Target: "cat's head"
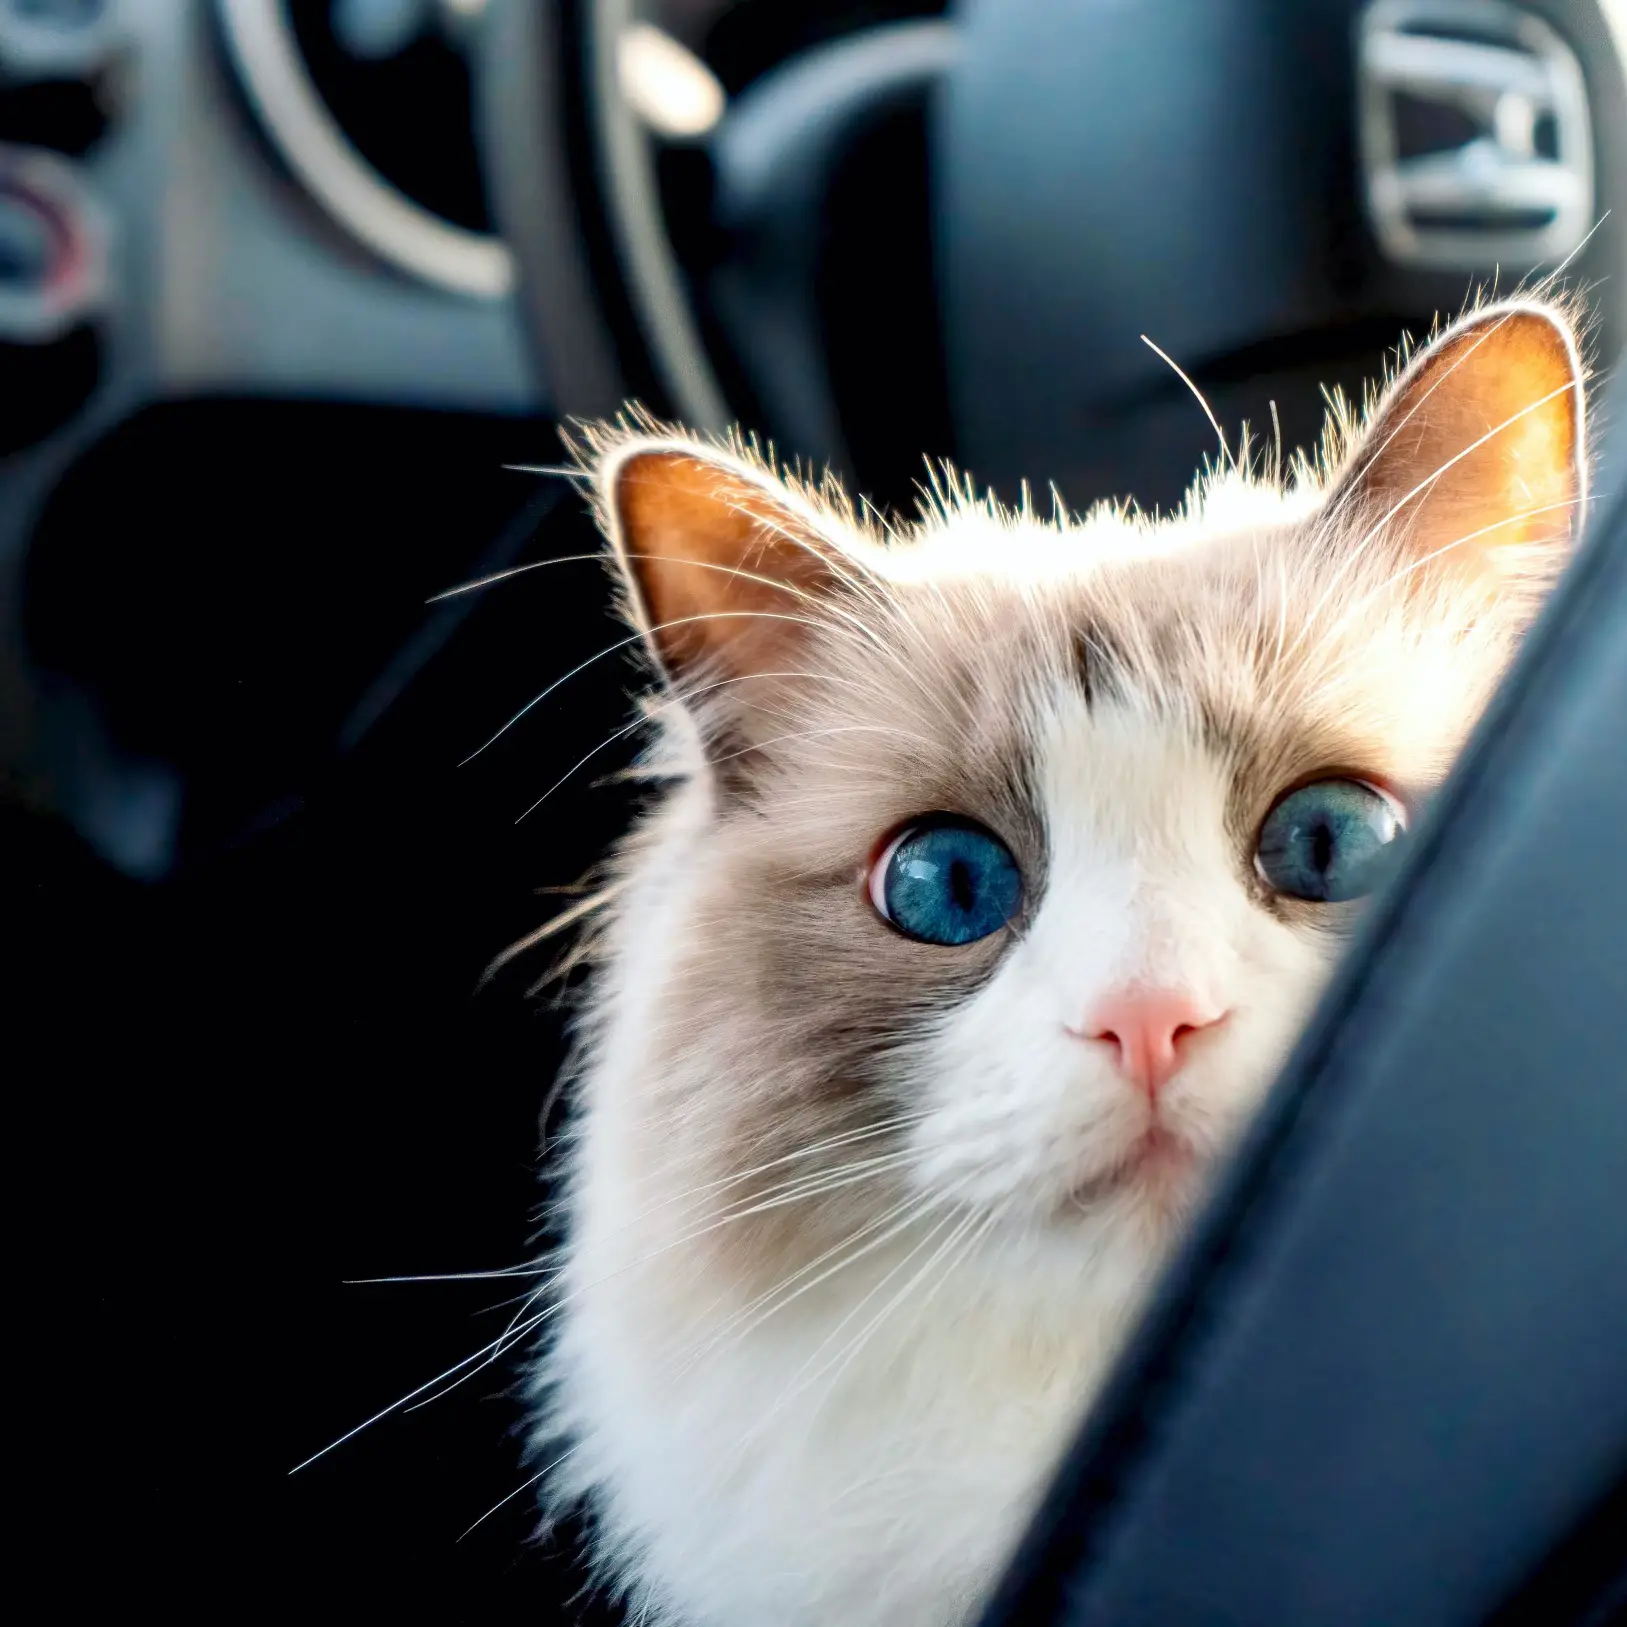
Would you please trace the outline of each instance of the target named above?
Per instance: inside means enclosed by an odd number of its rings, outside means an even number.
[[[860,517],[838,494],[784,481],[756,458],[643,428],[595,437],[589,463],[634,616],[669,694],[658,706],[678,786],[630,848],[596,1039],[602,1065],[637,1080],[624,1109],[641,1117],[649,1171],[672,1190],[762,1199],[758,1212],[716,1232],[716,1246],[775,1270],[922,1203],[996,1232],[1076,1240],[1114,1228],[1161,1236],[1266,1088],[1371,889],[1474,722],[1577,531],[1584,488],[1581,372],[1567,321],[1535,303],[1472,314],[1402,368],[1365,417],[1331,432],[1323,464],[1282,483],[1218,471],[1169,519],[1102,509],[1079,521],[1006,512],[951,484],[907,527]]]

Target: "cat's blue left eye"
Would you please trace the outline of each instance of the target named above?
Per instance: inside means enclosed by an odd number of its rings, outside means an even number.
[[[1331,779],[1304,785],[1281,799],[1267,816],[1257,842],[1256,865],[1263,879],[1278,893],[1314,902],[1344,902],[1372,892],[1385,872],[1405,823],[1394,799],[1365,781]]]
[[[903,934],[924,942],[948,946],[966,945],[994,933],[1014,917],[1022,902],[1022,877],[1015,859],[1003,842],[982,826],[964,820],[941,818],[905,827],[880,853],[868,876],[870,899],[879,913]]]

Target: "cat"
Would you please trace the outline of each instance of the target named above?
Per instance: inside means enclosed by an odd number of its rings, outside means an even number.
[[[786,478],[738,440],[724,447],[642,420],[591,430],[579,448],[632,622],[650,656],[657,796],[612,863],[575,1064],[549,1336],[534,1358],[534,1449],[548,1509],[590,1508],[597,1573],[641,1621],[668,1627],[945,1627],[974,1620],[1186,1218],[1271,1080],[1361,909],[1464,741],[1567,555],[1585,502],[1584,372],[1569,312],[1535,298],[1470,310],[1398,369],[1360,417],[1344,409],[1283,480],[1236,463],[1209,470],[1169,518],[1103,505],[1079,520],[1008,511],[948,475],[908,526],[866,517],[836,489]]]

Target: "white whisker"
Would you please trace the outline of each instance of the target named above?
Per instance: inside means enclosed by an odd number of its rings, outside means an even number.
[[[727,1338],[740,1343],[789,1305],[918,1224],[931,1207],[931,1201],[914,1192],[853,1233],[826,1250],[720,1324],[713,1337],[674,1376],[682,1376]],[[839,1255],[834,1264],[826,1263]]]
[[[1366,549],[1400,510],[1432,486],[1449,470],[1504,431],[1551,401],[1579,388],[1579,381],[1571,379],[1507,417],[1449,458],[1392,504],[1369,529],[1357,545],[1335,570],[1287,653],[1290,658],[1311,632],[1318,618],[1333,596],[1342,580],[1359,561]]]
[[[459,1535],[457,1542],[462,1541],[494,1514],[537,1484],[562,1465],[579,1448],[573,1447],[554,1459],[487,1510]]]
[[[509,579],[544,568],[570,563],[591,562],[605,563],[607,557],[602,549],[591,553],[556,556],[507,568],[438,592],[425,601],[426,605],[432,605],[477,591]]]
[[[503,1346],[509,1335],[506,1329],[505,1333],[393,1402],[297,1464],[289,1471],[290,1475],[297,1473],[319,1460],[384,1418],[405,1408],[408,1404],[447,1379],[478,1361],[490,1351]]]
[[[1140,338],[1176,375],[1198,402],[1216,435],[1223,454],[1236,469],[1237,463],[1217,418],[1203,394],[1185,371],[1164,351],[1146,335],[1142,334]]]
[[[940,1216],[921,1239],[870,1288],[827,1333],[792,1377],[779,1398],[741,1437],[728,1462],[727,1474],[762,1433],[797,1395],[829,1369],[830,1362],[818,1368],[805,1384],[804,1378],[829,1346],[878,1294],[882,1292],[955,1218],[955,1212],[950,1210]]]
[[[1546,513],[1573,510],[1583,505],[1583,499],[1573,498],[1527,509],[1505,517],[1464,534],[1401,567],[1356,600],[1324,636],[1331,641],[1370,602],[1412,574],[1468,543],[1517,523]]]

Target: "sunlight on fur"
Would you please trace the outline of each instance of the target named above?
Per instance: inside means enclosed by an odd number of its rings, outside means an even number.
[[[640,418],[587,431],[579,451],[631,619],[653,666],[651,804],[612,862],[604,894],[570,908],[593,970],[570,1083],[575,1105],[560,1187],[568,1241],[510,1328],[535,1334],[533,1467],[548,1510],[591,1509],[598,1576],[648,1622],[696,1627],[943,1627],[973,1619],[1184,1221],[1272,1079],[1361,909],[1456,756],[1568,554],[1584,504],[1583,369],[1567,311],[1525,300],[1475,309],[1405,362],[1360,413],[1337,411],[1319,455],[1276,478],[1243,454],[1203,475],[1175,515],[1006,511],[953,472],[939,473],[914,523],[884,526],[834,486],[788,478],[743,443],[715,445]]]

